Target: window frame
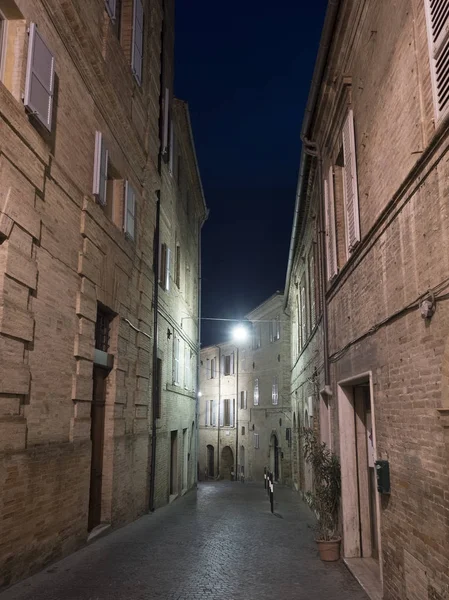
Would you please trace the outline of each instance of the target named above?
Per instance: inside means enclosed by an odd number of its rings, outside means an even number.
[[[449,53],[449,9],[447,9],[447,24],[445,19],[436,39],[435,40],[432,21],[432,9],[431,4],[433,0],[424,0],[426,20],[426,24],[431,78],[433,103],[436,124],[439,124],[449,113],[449,96],[446,102],[446,105],[441,111],[439,101],[439,91],[437,73],[437,64],[438,58],[445,55],[445,51]],[[449,72],[447,72],[446,79],[442,87],[449,87]],[[449,65],[449,56],[447,59]]]

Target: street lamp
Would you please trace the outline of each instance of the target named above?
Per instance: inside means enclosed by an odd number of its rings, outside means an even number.
[[[242,324],[237,324],[232,331],[232,338],[235,344],[236,350],[236,405],[235,414],[236,436],[236,460],[235,467],[236,481],[238,477],[238,453],[239,449],[238,444],[238,440],[239,426],[238,422],[239,406],[239,389],[238,385],[239,365],[239,344],[242,344],[248,340],[249,336],[249,332],[247,328]]]

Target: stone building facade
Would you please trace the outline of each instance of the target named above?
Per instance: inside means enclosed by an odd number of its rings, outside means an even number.
[[[312,396],[314,424],[323,438],[340,457],[342,469],[341,527],[344,558],[373,598],[429,600],[448,597],[449,480],[447,467],[449,454],[448,358],[449,306],[447,302],[449,218],[448,208],[449,96],[449,3],[436,0],[405,0],[379,3],[344,1],[329,4],[302,132],[303,146],[287,282],[289,309],[293,324],[293,347],[306,327],[306,344],[292,364],[292,394],[303,387],[302,398]],[[320,269],[314,271],[319,278],[324,295],[316,326],[312,329],[310,276],[303,273],[313,235],[318,241]],[[375,467],[376,460],[383,460],[382,469],[389,467],[390,489],[377,490]],[[299,485],[307,490],[307,469],[299,457]],[[307,424],[306,404],[298,411],[297,424]]]
[[[185,105],[172,100],[173,78],[174,1],[96,0],[81,5],[75,1],[41,0],[0,0],[0,323],[0,586],[9,584],[74,550],[105,527],[123,525],[149,510],[153,363],[154,239],[157,217],[157,199],[161,197],[161,214],[168,215],[163,235],[172,240],[175,223],[179,237],[190,240],[185,253],[191,252],[191,312],[197,310],[198,226],[171,218],[173,197],[167,173],[171,158],[171,131],[177,128],[192,187],[192,217],[200,219],[198,181],[193,173],[191,134]],[[190,324],[188,334],[193,350],[198,346],[197,329]]]
[[[230,478],[232,473],[251,481],[263,481],[264,466],[275,473],[276,481],[286,484],[291,482],[291,413],[289,387],[290,324],[283,312],[283,294],[278,292],[244,317],[248,322],[249,340],[240,344],[231,342],[208,347],[201,350],[200,383],[199,448],[198,452],[199,468],[201,477]]]
[[[155,507],[161,506],[187,491],[197,481],[197,448],[198,432],[197,423],[199,332],[200,231],[207,214],[196,158],[187,103],[174,98],[170,134],[169,160],[162,168],[162,180],[160,218],[159,289],[157,307],[157,369],[161,383],[158,402],[160,407],[156,421]]]

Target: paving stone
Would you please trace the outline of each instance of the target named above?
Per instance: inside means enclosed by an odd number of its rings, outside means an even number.
[[[197,492],[192,492],[150,515],[116,531],[0,594],[0,600],[253,600],[271,600],[277,596],[285,600],[325,599],[330,600],[367,600],[367,596],[342,563],[324,563],[319,560],[312,528],[314,519],[310,511],[289,488],[275,486],[275,515],[271,514],[268,500],[262,485],[231,482],[200,483]]]

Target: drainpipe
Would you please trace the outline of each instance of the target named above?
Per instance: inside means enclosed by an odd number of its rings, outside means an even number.
[[[155,509],[154,504],[155,482],[156,454],[156,435],[157,431],[156,424],[156,410],[160,393],[159,387],[161,383],[158,379],[158,324],[159,268],[160,236],[160,191],[157,192],[156,215],[156,224],[154,240],[154,263],[153,267],[154,273],[154,285],[153,308],[154,312],[153,323],[153,359],[152,364],[153,368],[152,379],[152,429],[151,452],[150,489],[149,508],[152,513]]]

